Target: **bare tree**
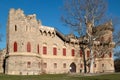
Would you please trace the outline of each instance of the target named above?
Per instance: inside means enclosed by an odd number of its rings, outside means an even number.
[[[85,44],[89,45],[87,46],[90,50],[90,52],[91,56],[90,56],[87,61],[85,58],[85,54],[84,50],[87,48],[85,47],[80,46],[80,48],[83,52],[84,68],[84,72],[85,74],[87,70],[86,69],[86,65],[91,64],[91,60],[94,56],[93,51],[91,50],[95,50],[98,53],[99,57],[103,55],[104,48],[105,49],[109,50],[108,49],[107,47],[103,46],[101,46],[106,44],[100,44],[99,43],[100,47],[98,50],[93,49],[92,45],[93,45],[94,40],[99,37],[103,34],[105,33],[101,32],[103,33],[97,33],[97,35],[93,35],[94,30],[93,32],[94,27],[98,26],[102,22],[104,21],[104,17],[106,13],[107,7],[107,2],[104,0],[66,0],[65,4],[64,5],[64,15],[62,17],[62,21],[74,31],[77,32],[77,36],[78,36],[82,38],[82,44],[87,45]],[[86,42],[84,41],[84,37],[81,37],[81,36],[85,35],[86,35],[88,40],[87,41],[89,42]],[[81,42],[80,43],[81,45]]]
[[[120,64],[120,35],[119,37],[120,33],[120,28],[118,31],[118,28],[117,29],[114,34],[114,40],[116,44],[115,45],[114,51],[115,61],[114,59],[115,72],[120,72],[120,66],[119,68]],[[120,19],[117,19],[118,24],[120,23]],[[118,27],[119,26],[119,25],[116,26]]]
[[[97,24],[101,21],[102,21],[103,16],[105,16],[106,8],[107,8],[107,4],[105,0],[67,0],[64,5],[64,15],[62,17],[63,22],[70,27],[75,31],[77,31],[80,36],[84,33],[84,28],[86,27],[86,23],[91,22],[92,22],[93,26],[99,25]]]
[[[115,65],[115,72],[120,72],[120,57],[119,59],[115,59],[114,63]]]
[[[120,30],[119,30],[115,32],[114,35],[114,40],[116,44],[115,43],[115,47],[114,51],[115,55],[114,55],[116,59],[120,59],[120,38],[119,33],[120,35]]]

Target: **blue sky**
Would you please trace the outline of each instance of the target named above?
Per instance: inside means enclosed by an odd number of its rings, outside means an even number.
[[[62,14],[61,8],[62,8],[64,0],[0,0],[0,24],[2,27],[0,29],[0,33],[4,34],[3,35],[2,42],[0,42],[0,49],[5,48],[6,46],[6,28],[8,16],[8,11],[9,13],[10,8],[16,8],[14,9],[22,8],[20,9],[24,10],[24,12],[26,15],[31,14],[35,14],[37,15],[37,19],[40,19],[43,25],[50,26],[58,28],[61,32],[65,34],[69,33],[69,30],[66,28],[65,27],[61,21],[60,18]],[[120,17],[120,0],[108,0],[108,14],[114,15]]]

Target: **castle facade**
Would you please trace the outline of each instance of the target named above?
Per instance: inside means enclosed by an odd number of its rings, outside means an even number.
[[[80,38],[78,38],[71,34],[72,35],[66,35],[66,36],[62,34],[54,28],[53,27],[43,26],[40,21],[37,20],[35,14],[31,15],[25,15],[23,11],[19,9],[18,10],[12,9],[11,9],[9,13],[7,27],[7,41],[6,54],[4,58],[6,60],[2,63],[5,63],[5,67],[4,70],[5,74],[18,75],[38,75],[43,73],[50,74],[69,73],[73,73],[71,72],[78,73],[83,73],[84,71],[84,67],[83,56],[82,52],[80,48],[80,45],[83,45],[82,43],[80,44]],[[93,70],[94,73],[105,72],[114,72],[113,53],[111,47],[109,54],[106,54],[101,57],[94,57]],[[112,25],[111,24],[109,28],[109,25],[105,24],[105,26],[108,26],[105,30],[104,36],[102,36],[102,40],[104,37],[104,41],[108,41],[108,39],[112,39],[112,32],[111,27]],[[85,54],[86,60],[89,58],[90,54],[90,49],[86,47],[85,50]],[[99,39],[94,42],[93,48],[94,47],[97,49],[99,49],[100,43]],[[102,32],[102,28],[99,28],[99,27],[95,30],[99,32],[93,32],[96,33],[100,32],[100,29]],[[89,65],[87,68],[88,71],[89,67]],[[113,44],[113,43],[114,42],[110,43]],[[2,65],[1,68],[3,68]]]

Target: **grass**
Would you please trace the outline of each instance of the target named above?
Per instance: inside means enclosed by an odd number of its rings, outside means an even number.
[[[8,75],[0,74],[0,80],[120,80],[120,73],[116,74],[108,74],[96,76],[85,76],[75,75],[61,74],[50,74],[36,75],[25,75],[27,76],[23,75],[25,76],[21,75]]]

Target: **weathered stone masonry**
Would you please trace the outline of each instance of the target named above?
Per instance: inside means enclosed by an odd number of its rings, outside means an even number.
[[[6,74],[25,75],[37,75],[43,73],[53,74],[62,73],[76,72],[77,73],[84,72],[83,58],[82,55],[81,51],[79,48],[79,39],[74,36],[75,35],[70,35],[66,36],[57,31],[55,28],[51,27],[43,26],[40,21],[37,20],[35,14],[31,15],[25,15],[21,9],[16,10],[12,9],[11,9],[9,13],[8,21],[7,26],[7,42],[6,55],[5,72]],[[96,58],[94,63],[94,73],[99,72],[114,72],[114,65],[112,55],[111,55],[108,55],[103,58]],[[88,56],[89,58],[89,50],[87,47],[85,51],[86,55],[86,60]],[[107,30],[110,32],[110,36],[112,36],[112,31]],[[112,54],[112,50],[111,49],[111,54]]]

